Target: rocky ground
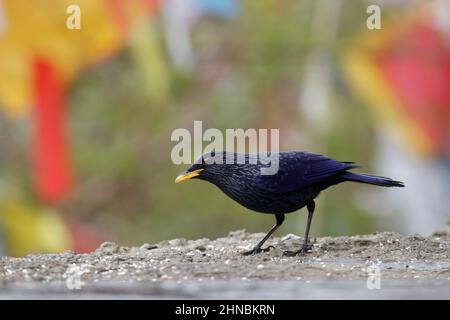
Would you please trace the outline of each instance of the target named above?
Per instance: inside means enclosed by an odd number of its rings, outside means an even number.
[[[0,298],[213,298],[283,298],[287,299],[330,298],[450,298],[450,239],[445,231],[426,237],[417,235],[407,236],[395,233],[379,233],[348,237],[327,237],[314,239],[313,251],[304,257],[283,257],[283,251],[298,249],[303,239],[292,234],[280,238],[273,238],[267,243],[274,245],[275,249],[253,256],[241,256],[241,252],[249,249],[262,238],[263,234],[252,234],[237,230],[225,237],[214,240],[204,239],[194,240],[176,239],[154,244],[145,244],[139,247],[122,247],[112,243],[104,243],[94,252],[86,254],[76,254],[69,252],[54,254],[30,255],[24,258],[0,257]]]

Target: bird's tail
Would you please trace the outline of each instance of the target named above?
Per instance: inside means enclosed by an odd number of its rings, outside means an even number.
[[[395,181],[390,178],[372,175],[349,172],[344,172],[339,176],[341,177],[348,181],[352,181],[380,186],[387,187],[404,187],[404,183],[400,181]]]

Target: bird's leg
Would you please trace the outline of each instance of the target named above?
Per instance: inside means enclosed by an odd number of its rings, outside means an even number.
[[[263,249],[261,248],[262,246],[265,242],[279,227],[283,222],[285,218],[284,214],[277,214],[275,215],[276,219],[276,224],[270,229],[266,235],[252,250],[241,253],[244,255],[252,255],[256,254],[260,252],[264,252],[270,250],[271,246],[273,249],[273,245]]]
[[[301,256],[305,255],[305,253],[311,250],[312,246],[308,244],[310,227],[315,207],[315,203],[313,200],[307,203],[308,214],[308,217],[305,235],[305,239],[303,244],[300,250],[294,251],[286,251],[285,250],[284,255],[289,256],[301,255]]]

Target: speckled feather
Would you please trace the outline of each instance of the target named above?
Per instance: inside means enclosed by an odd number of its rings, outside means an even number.
[[[304,152],[289,152],[279,153],[279,171],[273,175],[261,175],[261,168],[270,166],[261,162],[258,154],[242,154],[219,152],[214,154],[205,154],[190,167],[187,172],[202,169],[201,174],[196,178],[213,183],[232,199],[244,206],[252,210],[263,213],[290,213],[303,207],[323,190],[333,185],[346,181],[353,181],[384,186],[404,186],[399,182],[387,178],[353,173],[346,171],[357,167],[354,163],[338,161],[321,155]],[[208,160],[212,157],[218,159],[223,158],[222,164],[214,163],[208,164]],[[240,164],[236,163],[239,156],[245,158],[245,163]]]

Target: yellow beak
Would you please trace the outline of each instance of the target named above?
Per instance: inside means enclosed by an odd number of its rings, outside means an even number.
[[[175,183],[179,183],[193,178],[200,175],[201,174],[199,173],[205,169],[198,169],[191,172],[187,172],[183,173],[176,177],[175,182]]]

